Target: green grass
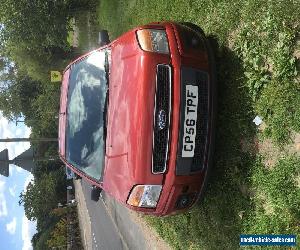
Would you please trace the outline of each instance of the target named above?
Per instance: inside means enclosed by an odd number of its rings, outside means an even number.
[[[284,144],[292,131],[300,131],[300,109],[298,108],[300,104],[300,91],[299,82],[295,81],[298,74],[297,63],[293,55],[296,37],[300,30],[299,17],[298,20],[288,10],[293,7],[287,2],[279,4],[272,4],[267,7],[263,5],[259,16],[254,18],[247,12],[247,22],[242,23],[235,44],[235,50],[242,60],[245,75],[247,80],[246,84],[254,102],[254,107],[257,113],[267,122],[268,128],[266,132],[273,140],[279,144]],[[298,9],[300,5],[300,2],[298,2]]]
[[[108,29],[113,39],[135,26],[155,21],[170,20],[192,22],[202,27],[206,34],[213,37],[218,42],[214,47],[216,55],[218,86],[219,91],[215,162],[215,168],[203,202],[187,213],[166,218],[144,217],[171,246],[176,249],[239,249],[239,234],[244,233],[288,233],[300,235],[299,218],[300,210],[299,185],[299,157],[287,156],[279,160],[273,169],[266,169],[260,156],[255,149],[246,150],[241,147],[241,141],[253,142],[253,138],[261,137],[252,121],[255,115],[260,115],[268,126],[263,135],[282,145],[289,143],[289,136],[292,131],[300,131],[300,105],[299,62],[292,58],[300,28],[300,1],[265,1],[251,0],[247,1],[187,0],[158,0],[154,1],[138,0],[101,0],[98,12],[98,18],[101,27]]]
[[[300,116],[299,112],[300,96],[299,80],[295,80],[299,70],[299,65],[292,55],[295,48],[295,39],[299,39],[300,24],[299,19],[300,1],[267,1],[258,1],[253,0],[245,1],[202,1],[198,0],[182,1],[163,1],[130,0],[126,1],[101,1],[99,8],[99,22],[101,26],[108,29],[113,39],[127,30],[137,25],[159,20],[191,21],[201,26],[207,34],[217,37],[221,50],[229,46],[241,60],[241,66],[245,72],[240,76],[247,79],[240,81],[242,87],[247,87],[249,95],[255,102],[253,107],[256,114],[260,115],[268,124],[268,128],[265,133],[273,139],[277,144],[284,144],[292,131],[300,131]],[[277,100],[270,103],[270,99]],[[290,93],[286,96],[286,90]]]
[[[253,232],[260,231],[265,231],[267,230],[271,233],[283,233],[287,230],[291,232],[299,232],[300,210],[300,178],[300,163],[299,158],[292,156],[280,159],[272,170],[268,170],[258,163],[253,170],[253,174],[251,177],[252,186],[254,187],[255,195],[254,197],[256,208],[252,214],[253,218],[250,222],[249,226]],[[260,217],[260,212],[267,212]],[[264,218],[268,218],[268,221],[263,222]],[[287,223],[290,228],[284,228]],[[262,221],[263,223],[255,223],[258,221]]]

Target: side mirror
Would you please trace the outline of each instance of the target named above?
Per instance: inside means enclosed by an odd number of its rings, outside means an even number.
[[[81,180],[83,178],[81,176],[75,173],[74,174],[74,179],[77,180]]]
[[[91,187],[91,200],[95,201],[96,202],[99,200],[101,191],[102,191],[102,189],[94,185]]]
[[[107,30],[101,30],[99,33],[98,39],[98,43],[101,47],[102,46],[106,45],[110,43],[108,32]]]

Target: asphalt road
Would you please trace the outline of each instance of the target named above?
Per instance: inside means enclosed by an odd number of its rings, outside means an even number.
[[[92,250],[124,250],[129,249],[123,241],[118,229],[115,225],[105,207],[102,199],[100,198],[98,202],[92,201],[90,197],[90,184],[86,182],[86,181],[82,179],[82,187],[86,202],[86,203],[91,220],[91,224],[93,248]]]
[[[91,200],[90,191],[91,185],[82,179],[82,189],[91,222],[91,229],[93,250],[101,249],[116,250],[142,250],[151,250],[155,249],[168,250],[172,249],[168,245],[155,235],[153,231],[147,227],[145,222],[134,212],[125,207],[109,196],[102,190],[101,197],[98,202],[96,202]]]

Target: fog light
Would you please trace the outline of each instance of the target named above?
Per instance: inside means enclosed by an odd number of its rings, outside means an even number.
[[[200,41],[199,38],[195,37],[192,37],[191,41],[192,47],[196,48],[200,45]]]
[[[176,207],[179,209],[182,209],[187,207],[191,205],[192,199],[190,195],[183,195],[179,196],[179,197],[176,203]]]

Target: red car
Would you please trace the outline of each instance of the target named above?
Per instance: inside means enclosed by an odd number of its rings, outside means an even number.
[[[65,69],[61,89],[59,125],[59,153],[63,162],[79,176],[85,178],[95,187],[101,189],[131,209],[155,215],[162,216],[184,211],[193,205],[203,192],[210,167],[213,149],[215,104],[215,77],[213,56],[208,42],[202,30],[197,26],[189,23],[157,22],[135,28],[110,43],[106,31],[101,32],[103,46],[81,57],[73,62]]]

